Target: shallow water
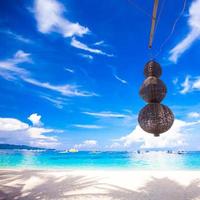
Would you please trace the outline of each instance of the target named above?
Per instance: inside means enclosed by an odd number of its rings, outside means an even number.
[[[149,170],[156,170],[160,169],[165,170],[200,170],[200,152],[189,152],[182,154],[169,154],[165,152],[151,152],[143,153],[139,154],[131,152],[87,152],[69,153],[65,153],[57,151],[30,151],[4,150],[0,150],[0,168],[27,168],[25,169],[34,168],[55,168],[70,169],[74,168],[83,169],[97,169],[101,168],[116,169],[133,169],[142,170],[140,169]]]

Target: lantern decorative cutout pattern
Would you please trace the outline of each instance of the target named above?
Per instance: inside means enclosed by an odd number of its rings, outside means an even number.
[[[162,75],[162,70],[160,66],[157,62],[153,61],[149,61],[145,66],[144,73],[146,79],[140,89],[140,95],[148,104],[141,110],[139,114],[138,121],[142,129],[147,132],[150,133],[154,134],[154,136],[159,136],[160,134],[165,132],[170,129],[174,121],[174,116],[171,110],[166,106],[160,103],[164,98],[167,92],[167,89],[164,83],[158,78]]]

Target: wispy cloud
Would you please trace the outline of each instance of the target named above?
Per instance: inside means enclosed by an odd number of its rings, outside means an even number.
[[[86,27],[82,26],[78,23],[74,23],[70,21],[64,17],[65,9],[65,8],[62,4],[55,0],[35,0],[34,7],[34,12],[36,20],[37,20],[38,30],[43,33],[48,33],[55,32],[59,33],[64,37],[71,37],[75,35],[79,36],[83,36],[85,34],[89,33],[89,29]]]
[[[127,81],[121,78],[114,74],[113,76],[119,81],[124,84],[127,84]]]
[[[178,82],[179,81],[177,77],[173,79],[172,82],[175,86]]]
[[[65,71],[71,72],[69,73],[74,73],[74,70],[70,68],[65,68],[64,67]]]
[[[41,82],[37,80],[29,78],[23,78],[24,81],[33,85],[43,88],[58,92],[61,94],[65,96],[73,97],[74,96],[86,97],[95,96],[99,96],[95,93],[87,92],[88,91],[83,91],[79,90],[77,86],[73,85],[66,84],[64,85],[53,85],[47,82]]]
[[[73,126],[78,128],[89,129],[99,129],[103,128],[102,126],[87,124],[74,124]]]
[[[96,117],[109,118],[125,118],[129,116],[129,115],[119,113],[115,113],[108,111],[103,111],[101,112],[81,112],[84,114]]]
[[[56,108],[61,109],[68,103],[67,99],[60,97],[54,97],[56,96],[52,97],[48,95],[49,96],[45,95],[40,95],[40,97],[46,100],[55,106]]]
[[[95,58],[91,55],[87,54],[79,53],[80,56],[87,59],[92,60]]]
[[[191,86],[190,79],[189,81],[190,77],[191,76],[186,76],[185,80],[181,85],[182,89],[180,91],[181,94],[185,94],[189,92],[190,91],[192,87]]]
[[[102,51],[102,50],[91,48],[85,44],[79,41],[74,37],[73,37],[71,41],[71,45],[76,48],[86,51],[90,52],[91,53],[103,55],[110,57],[115,56],[112,54],[108,54]]]
[[[95,140],[87,140],[83,141],[83,142],[79,144],[76,144],[75,143],[74,148],[79,149],[90,149],[96,147],[98,142]]]
[[[200,38],[200,11],[199,13],[200,7],[200,0],[196,0],[192,2],[192,3],[189,10],[189,15],[188,22],[190,29],[190,31],[182,41],[177,44],[174,48],[170,50],[170,55],[169,59],[174,62],[176,63],[179,57],[193,44],[196,40]]]
[[[57,92],[65,96],[73,97],[74,96],[86,97],[93,96],[98,96],[96,93],[85,91],[80,90],[78,86],[74,85],[67,84],[63,85],[54,85],[48,82],[42,82],[35,79],[31,78],[31,73],[25,69],[18,66],[18,65],[22,63],[26,63],[31,61],[29,53],[25,53],[24,51],[20,50],[18,51],[17,51],[13,58],[2,61],[0,61],[0,76],[8,80],[19,79],[30,84],[43,88]]]
[[[117,71],[115,67],[109,65],[108,67],[111,69],[113,77],[117,80],[123,84],[128,84],[128,82],[117,75]]]
[[[200,77],[196,77],[196,78],[193,83],[192,88],[198,90],[200,90]]]
[[[25,53],[24,51],[20,50],[18,50],[12,58],[5,60],[0,61],[0,76],[1,76],[6,79],[10,80],[12,79],[16,79],[17,76],[26,76],[30,73],[27,70],[22,68],[18,67],[18,65],[25,62],[29,62],[31,61],[29,53]]]
[[[72,37],[71,44],[73,47],[96,54],[104,55],[110,57],[114,56],[112,55],[114,54],[109,54],[104,52],[101,50],[89,47],[89,46],[77,40],[74,36],[82,36],[86,34],[91,33],[90,32],[89,28],[83,26],[76,22],[76,23],[69,21],[64,15],[66,10],[63,4],[56,0],[35,0],[33,12],[35,16],[35,18],[37,22],[38,31],[45,34],[51,33],[53,32],[61,34],[64,37]],[[94,45],[98,46],[103,44],[105,42],[103,41],[99,41],[94,44]],[[89,55],[82,56],[91,60],[94,58],[93,57]]]
[[[32,54],[28,53],[27,53],[21,50],[19,50],[15,53],[14,58],[15,59],[10,60],[14,63],[12,64],[17,64],[25,62],[30,62],[31,60],[30,55]]]
[[[104,44],[105,43],[102,39],[101,41],[95,42],[94,45],[98,46]]]
[[[180,91],[181,94],[184,94],[195,91],[200,91],[200,77],[192,77],[188,75],[187,75],[184,81],[181,85],[182,89]]]
[[[188,112],[188,117],[191,118],[200,118],[200,113],[198,112],[190,112],[189,114]]]
[[[24,36],[17,34],[9,30],[3,30],[5,31],[0,31],[1,33],[5,33],[6,34],[12,38],[21,42],[26,43],[33,43],[33,41],[29,39],[24,37]]]

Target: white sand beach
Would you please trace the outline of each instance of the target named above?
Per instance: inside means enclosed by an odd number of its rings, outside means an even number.
[[[107,170],[21,170],[0,170],[0,200],[12,200],[17,199],[30,200],[34,199],[57,200],[67,199],[72,200],[80,199],[81,200],[105,200],[153,200],[200,200],[200,171],[145,171],[123,170],[113,170],[115,171]]]

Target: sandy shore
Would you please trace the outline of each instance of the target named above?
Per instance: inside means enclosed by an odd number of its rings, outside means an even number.
[[[31,199],[59,200],[63,199],[76,200],[78,199],[83,200],[87,199],[92,200],[172,200],[200,200],[200,171],[136,171],[118,170],[114,171],[108,170],[103,171],[99,170],[41,170],[0,170],[0,200],[9,200],[20,199],[27,200]]]

